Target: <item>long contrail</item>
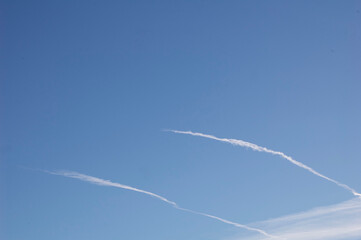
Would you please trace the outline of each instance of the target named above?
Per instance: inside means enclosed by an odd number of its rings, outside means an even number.
[[[320,173],[308,166],[304,164],[281,152],[268,149],[265,147],[259,146],[255,144],[241,140],[233,139],[221,138],[211,135],[200,133],[189,131],[169,130],[165,130],[175,133],[184,134],[202,137],[224,142],[230,143],[230,144],[239,146],[249,148],[256,151],[269,153],[275,155],[277,155],[287,160],[295,165],[304,169],[310,172],[315,175],[334,183],[343,188],[347,190],[357,197],[361,197],[361,194],[357,192],[357,191],[345,184],[339,182]]]
[[[57,175],[78,179],[83,181],[92,183],[98,185],[105,186],[109,186],[134,191],[148,195],[156,198],[172,206],[177,209],[191,213],[203,216],[214,219],[233,226],[251,231],[257,232],[269,238],[279,238],[268,233],[263,230],[234,222],[218,217],[208,214],[180,207],[175,202],[171,201],[166,198],[154,193],[136,188],[118,183],[113,182],[99,178],[71,171],[43,171],[50,174]]]

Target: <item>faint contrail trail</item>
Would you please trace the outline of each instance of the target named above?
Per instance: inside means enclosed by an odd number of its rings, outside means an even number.
[[[228,224],[232,225],[236,227],[241,228],[248,230],[257,232],[267,237],[272,238],[279,238],[270,234],[269,234],[263,230],[257,228],[249,227],[249,226],[237,223],[218,217],[208,214],[180,207],[174,202],[167,199],[166,198],[151,192],[139,189],[129,186],[118,183],[113,182],[95,177],[71,171],[44,171],[49,174],[58,175],[78,179],[83,181],[92,183],[98,185],[115,187],[129,190],[138,192],[154,197],[171,205],[175,208],[184,211],[214,219],[222,222]]]
[[[339,182],[320,173],[308,166],[300,162],[295,160],[291,157],[281,152],[268,149],[264,147],[258,146],[258,145],[241,140],[233,139],[221,138],[211,135],[200,133],[189,131],[169,130],[165,130],[175,133],[184,134],[202,137],[229,143],[235,145],[253,149],[253,150],[261,152],[266,152],[275,155],[277,155],[302,168],[305,169],[315,175],[325,179],[336,184],[341,187],[349,191],[354,195],[361,198],[361,194],[357,192],[357,191],[345,184]]]
[[[139,189],[125,185],[117,183],[112,182],[108,180],[106,180],[75,172],[71,171],[57,171],[53,172],[49,171],[45,171],[51,174],[64,176],[66,177],[73,178],[92,183],[97,185],[106,186],[110,186],[114,187],[121,188],[138,192],[149,195],[153,197],[157,198],[173,206],[177,206],[177,204],[163,197],[153,193]]]

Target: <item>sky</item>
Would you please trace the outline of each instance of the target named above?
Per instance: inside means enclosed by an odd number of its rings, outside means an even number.
[[[261,230],[283,239],[347,240],[361,238],[361,200],[345,188],[315,174],[289,160],[285,156],[361,193],[361,107],[361,1],[296,1],[107,1],[83,0],[46,1],[2,0],[0,7],[0,238],[7,240],[128,239],[171,240],[261,240],[270,239],[261,233],[233,225],[219,219]],[[189,134],[187,131],[233,141],[225,141]]]

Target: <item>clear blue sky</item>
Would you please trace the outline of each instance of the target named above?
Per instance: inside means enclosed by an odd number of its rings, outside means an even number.
[[[119,189],[102,187],[80,181],[26,169],[71,170],[144,189],[163,195],[185,207],[209,213],[245,224],[307,210],[314,207],[333,204],[353,198],[348,192],[303,170],[276,156],[260,153],[207,139],[169,133],[162,129],[192,130],[222,137],[242,139],[283,152],[327,175],[361,191],[361,106],[361,1],[76,1],[31,1],[5,0],[0,3],[1,40],[0,55],[1,154],[0,165],[0,238],[7,240],[125,239],[174,240],[224,239],[245,231],[213,220],[179,211],[153,198],[137,193]]]

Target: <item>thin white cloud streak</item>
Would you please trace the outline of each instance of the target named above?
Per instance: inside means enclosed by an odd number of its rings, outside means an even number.
[[[277,155],[287,160],[293,164],[306,170],[317,176],[327,180],[347,190],[353,194],[354,196],[361,197],[361,194],[357,192],[357,191],[345,184],[339,182],[320,173],[308,166],[302,163],[283,153],[283,152],[271,150],[265,147],[258,146],[258,145],[241,140],[224,138],[221,138],[211,135],[200,133],[189,131],[170,130],[166,130],[174,133],[183,134],[202,137],[232,144],[233,145],[249,148],[256,151],[270,153],[270,154]]]
[[[180,210],[203,216],[217,220],[227,224],[232,225],[236,227],[245,229],[256,232],[260,233],[268,239],[284,239],[279,237],[278,236],[272,235],[261,229],[260,228],[252,227],[234,222],[224,219],[219,217],[204,213],[196,211],[190,210],[191,209],[182,208],[177,206],[176,208]]]
[[[159,195],[146,191],[129,186],[117,183],[112,182],[108,180],[106,180],[75,172],[71,171],[54,171],[56,172],[47,171],[47,172],[55,175],[59,175],[67,177],[72,178],[78,179],[83,181],[92,183],[98,185],[115,187],[138,192],[157,198],[175,207],[177,205],[176,203],[165,198]]]
[[[164,197],[148,191],[143,190],[129,186],[118,183],[113,182],[99,178],[87,175],[72,171],[44,171],[47,173],[55,175],[58,175],[71,178],[79,179],[79,180],[102,186],[109,186],[133,191],[145,194],[156,198],[170,205],[179,210],[199,215],[214,219],[233,226],[251,231],[257,232],[268,238],[277,239],[278,237],[272,235],[259,228],[252,227],[234,222],[215,216],[208,214],[180,207],[178,205],[176,202],[171,201]]]
[[[290,240],[302,240],[306,239],[319,240],[341,240],[361,239],[361,201],[359,198],[355,198],[335,205],[317,208],[304,212],[300,213],[251,224],[253,226],[259,227],[280,237]],[[266,240],[267,238],[260,236],[241,236],[230,238],[236,240],[246,239],[249,240]]]

